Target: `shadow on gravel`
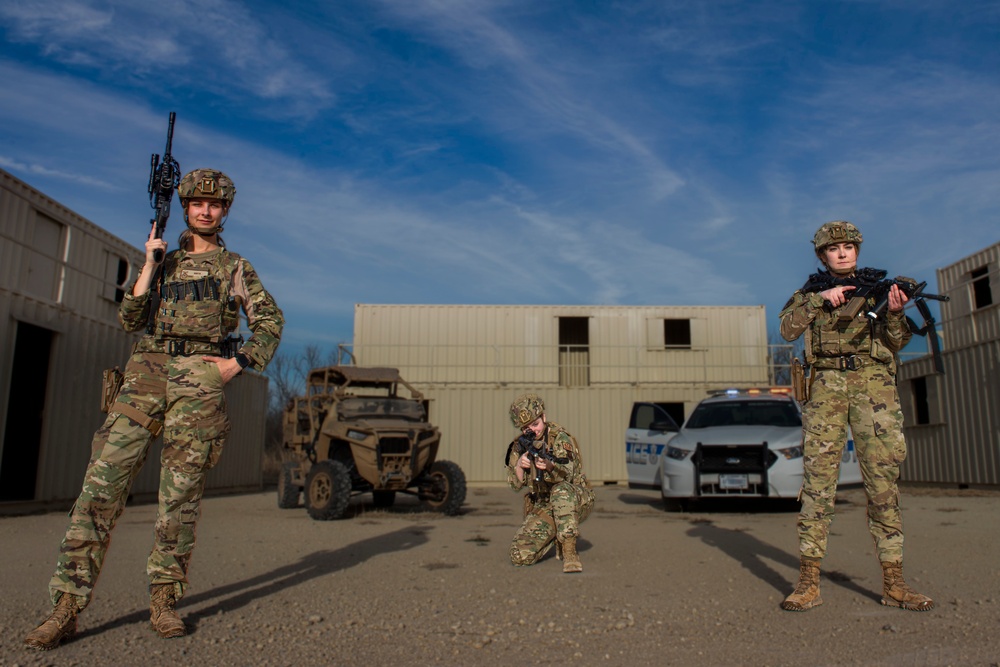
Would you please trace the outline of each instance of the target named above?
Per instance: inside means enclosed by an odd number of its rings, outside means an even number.
[[[686,531],[688,535],[702,540],[706,545],[716,548],[737,561],[752,574],[774,588],[783,595],[791,592],[798,579],[788,580],[769,566],[765,559],[785,565],[797,573],[799,568],[799,561],[797,557],[760,540],[748,533],[740,530],[721,528],[704,519],[695,519],[693,527]],[[873,591],[858,585],[847,575],[838,571],[823,572],[823,581],[836,585],[878,602],[882,598]]]
[[[428,542],[427,533],[434,527],[430,526],[410,527],[347,545],[339,549],[318,551],[302,557],[299,561],[241,581],[217,587],[211,590],[187,596],[182,601],[182,608],[207,603],[216,602],[188,614],[181,613],[190,634],[195,634],[200,619],[212,616],[221,611],[228,613],[272,594],[362,563],[372,557],[390,552],[413,549]],[[149,623],[149,609],[142,609],[81,632],[79,636],[95,635],[114,628],[135,623]]]

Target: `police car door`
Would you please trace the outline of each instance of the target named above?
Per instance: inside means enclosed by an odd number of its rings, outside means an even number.
[[[626,432],[626,463],[629,487],[660,489],[660,457],[664,455],[667,443],[676,436],[679,429],[676,423],[665,410],[653,403],[638,402],[633,405],[629,426]]]

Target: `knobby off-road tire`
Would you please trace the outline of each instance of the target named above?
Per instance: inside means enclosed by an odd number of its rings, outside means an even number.
[[[277,488],[277,497],[278,507],[282,509],[295,508],[299,506],[299,499],[302,489],[293,483],[293,471],[300,465],[296,462],[290,461],[283,463],[282,468],[279,474]]]
[[[350,498],[351,484],[349,473],[343,464],[332,460],[326,460],[318,462],[312,466],[306,480],[305,493],[305,500],[307,512],[314,520],[332,520],[341,518],[346,510]]]
[[[432,464],[428,476],[431,482],[431,488],[421,495],[422,504],[426,509],[439,512],[451,516],[458,514],[466,496],[466,480],[463,472],[458,465],[450,461],[440,460]]]

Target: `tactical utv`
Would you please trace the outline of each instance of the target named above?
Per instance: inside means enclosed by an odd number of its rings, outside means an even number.
[[[333,520],[343,516],[352,496],[371,492],[374,506],[384,508],[392,506],[397,492],[416,495],[426,509],[453,515],[458,513],[466,495],[465,477],[459,466],[452,462],[436,459],[440,438],[439,430],[428,422],[428,403],[421,394],[401,378],[397,369],[348,366],[331,366],[310,370],[305,395],[292,399],[287,406],[284,417],[284,446],[292,460],[285,462],[278,481],[278,505],[282,508],[297,507],[302,493],[309,516],[318,520]]]

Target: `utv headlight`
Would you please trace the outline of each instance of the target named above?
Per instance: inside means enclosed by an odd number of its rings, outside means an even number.
[[[801,444],[793,447],[777,450],[786,460],[791,460],[804,457],[804,450]]]
[[[666,452],[667,457],[676,460],[683,460],[690,454],[692,450],[688,450],[668,445]]]
[[[346,434],[348,438],[355,440],[363,440],[367,438],[369,434],[354,430],[348,430]]]

